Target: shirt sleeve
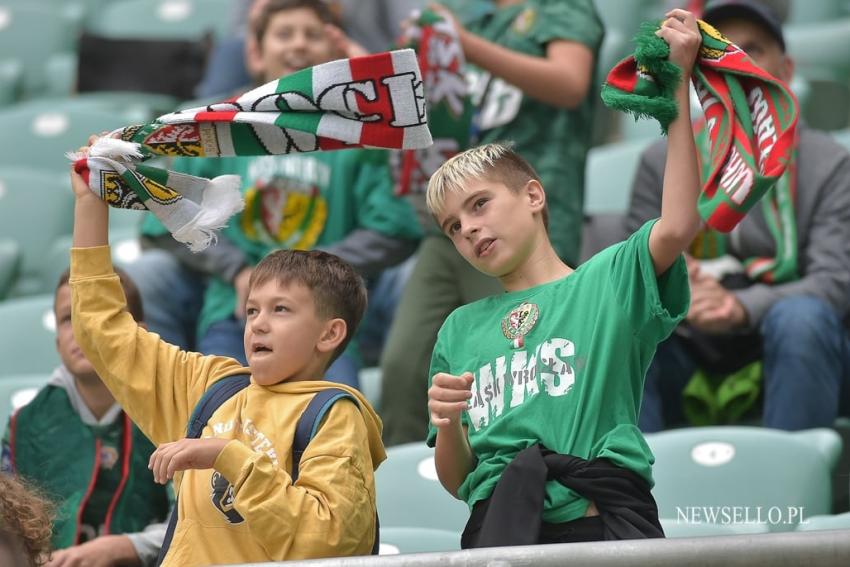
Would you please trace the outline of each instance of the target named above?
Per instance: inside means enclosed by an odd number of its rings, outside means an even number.
[[[606,265],[616,298],[631,322],[633,331],[637,337],[648,344],[656,344],[667,338],[679,322],[686,316],[690,300],[688,277],[684,256],[680,255],[670,268],[663,274],[657,277],[649,248],[649,235],[655,220],[645,224],[626,241],[613,246],[600,254],[608,256]]]
[[[150,440],[156,445],[183,437],[189,415],[207,387],[215,381],[226,376],[249,372],[236,361],[227,357],[209,356],[183,351],[140,326],[126,310],[126,300],[119,278],[112,269],[109,246],[71,249],[72,318],[74,337],[99,376],[122,407]]]
[[[588,47],[595,52],[600,47],[604,33],[601,21],[591,0],[541,0],[539,4],[539,13],[535,15],[535,22],[530,34],[535,41],[541,44],[546,44],[553,40],[565,40],[578,42]]]
[[[393,185],[386,152],[377,150],[358,152],[357,157],[359,161],[354,187],[356,198],[357,228],[369,229],[390,237],[418,240],[423,234],[414,209],[409,199],[396,197],[393,193]]]
[[[137,554],[143,567],[155,567],[167,530],[167,522],[149,524],[142,532],[130,533],[127,535]]]
[[[274,465],[267,454],[256,452],[236,439],[228,443],[213,465],[234,487],[234,506],[272,560],[314,558],[318,549],[326,550],[328,556],[364,555],[369,553],[374,542],[376,513],[374,479],[366,425],[356,404],[343,400],[333,405],[326,419],[305,451],[300,464],[298,483],[293,483],[290,473]]]

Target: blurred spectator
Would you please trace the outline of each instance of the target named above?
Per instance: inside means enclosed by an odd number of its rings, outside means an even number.
[[[737,373],[755,361],[763,361],[764,426],[792,430],[832,425],[840,410],[838,402],[849,400],[850,340],[842,323],[850,298],[850,155],[827,135],[799,123],[795,162],[758,206],[727,236],[707,229],[695,240],[689,265],[692,299],[687,319],[672,337],[660,345],[647,375],[639,426],[648,433],[684,423],[683,391],[698,393],[717,389],[717,404],[751,402],[757,398],[759,374]],[[770,8],[753,0],[709,2],[703,18],[745,51],[758,65],[787,84],[793,76],[793,62],[786,53],[780,19]],[[634,182],[626,229],[632,231],[660,213],[666,142],[661,141],[645,151]],[[759,274],[744,267],[753,259],[773,263],[773,269]],[[728,384],[717,383],[733,373]],[[702,384],[708,374],[714,383]]]
[[[216,159],[182,158],[175,161],[174,169],[209,178],[226,173],[241,175],[247,206],[222,232],[218,244],[197,255],[175,240],[151,217],[146,221],[147,235],[167,252],[147,253],[129,269],[158,311],[174,322],[174,311],[185,308],[172,299],[200,294],[198,282],[210,276],[199,318],[197,351],[228,356],[246,363],[243,343],[245,294],[253,266],[269,252],[277,248],[319,248],[335,254],[352,264],[365,279],[375,278],[386,268],[402,261],[415,250],[420,232],[411,204],[392,195],[392,185],[385,152],[374,150],[346,150],[277,156],[242,156]],[[264,83],[333,59],[339,44],[325,28],[336,23],[330,10],[319,0],[267,0],[256,18],[254,30],[258,47],[256,62]],[[334,362],[327,374],[329,379],[355,386],[360,365],[356,352],[349,351]],[[172,334],[181,336],[179,346],[190,349],[183,319],[159,329],[151,327],[169,341],[169,328],[183,327]],[[174,289],[165,288],[167,282],[173,282]]]
[[[57,504],[52,540],[55,551],[49,565],[86,565],[96,558],[99,565],[154,565],[165,533],[164,521],[168,513],[169,501],[167,488],[155,484],[147,463],[155,448],[124,413],[79,347],[74,337],[71,321],[71,292],[66,269],[56,289],[54,308],[57,331],[57,347],[62,363],[54,372],[49,382],[30,403],[19,410],[10,418],[2,444],[2,472],[17,475],[38,487]],[[141,299],[133,282],[123,273],[121,277],[131,315],[140,323],[144,320]]]

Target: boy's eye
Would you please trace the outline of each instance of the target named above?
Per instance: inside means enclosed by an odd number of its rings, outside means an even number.
[[[460,230],[460,222],[456,221],[450,225],[448,230],[449,234],[454,234]]]
[[[488,200],[485,198],[481,198],[476,201],[474,205],[474,209],[479,209],[484,206],[487,202]]]
[[[246,308],[246,316],[251,316],[256,314],[257,313],[257,309],[253,307],[250,307]]]
[[[289,311],[288,307],[287,307],[283,305],[276,305],[274,310],[276,311],[274,312],[287,312]]]

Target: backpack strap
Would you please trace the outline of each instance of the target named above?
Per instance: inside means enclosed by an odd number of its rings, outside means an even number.
[[[226,377],[213,383],[204,393],[196,405],[187,424],[186,438],[200,438],[204,427],[215,412],[223,403],[250,384],[250,374],[240,374]],[[172,541],[176,525],[179,495],[175,500],[169,519],[166,532],[156,564],[159,567],[164,559]]]
[[[294,435],[292,454],[292,469],[291,474],[293,483],[298,479],[300,461],[311,439],[315,436],[324,417],[334,404],[338,401],[346,398],[352,400],[359,408],[359,403],[353,395],[339,388],[328,388],[315,394],[299,418]],[[371,554],[378,555],[380,540],[380,530],[377,511],[375,516],[376,524],[375,537]]]

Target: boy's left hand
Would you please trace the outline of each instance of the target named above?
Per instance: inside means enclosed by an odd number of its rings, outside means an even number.
[[[663,38],[670,46],[669,60],[681,68],[684,74],[689,77],[702,44],[702,36],[693,13],[680,9],[674,9],[665,14],[667,18],[662,24],[656,35]]]
[[[175,472],[191,469],[208,469],[212,467],[220,453],[230,440],[215,438],[193,439],[186,438],[175,442],[161,444],[150,457],[148,468],[152,470],[155,482],[165,484],[172,479]]]

